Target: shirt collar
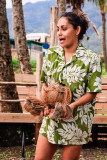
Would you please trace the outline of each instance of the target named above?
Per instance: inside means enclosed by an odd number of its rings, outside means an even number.
[[[60,46],[59,46],[54,50],[57,54],[58,53],[59,56],[64,59],[64,49]]]
[[[84,56],[84,53],[86,49],[82,44],[83,43],[80,43],[74,55],[76,55],[76,57],[80,57]]]
[[[86,50],[84,46],[83,47],[82,43],[79,43],[78,47],[74,55],[72,56],[80,57],[84,55],[84,51]],[[54,51],[60,55],[61,57],[64,56],[64,49],[60,46],[58,47],[54,50]]]

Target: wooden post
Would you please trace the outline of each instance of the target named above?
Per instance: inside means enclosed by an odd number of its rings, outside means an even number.
[[[52,47],[58,45],[57,32],[57,27],[58,13],[58,8],[56,7],[51,7],[50,10],[50,47]]]
[[[39,136],[39,130],[41,126],[41,123],[36,123],[35,126],[35,144],[37,144],[38,134]]]
[[[39,52],[41,53],[37,53],[37,62],[36,75],[36,81],[37,85],[36,92],[36,96],[41,99],[41,88],[42,86],[40,82],[40,77],[42,68],[43,60],[43,52]],[[41,118],[39,121],[41,123],[36,123],[35,126],[35,143],[37,143],[38,136],[39,134],[39,130],[42,122]]]
[[[36,92],[36,96],[39,98],[41,98],[41,88],[40,77],[42,68],[43,58],[43,52],[39,52],[41,53],[37,53],[37,62],[36,75],[36,81],[37,85]]]

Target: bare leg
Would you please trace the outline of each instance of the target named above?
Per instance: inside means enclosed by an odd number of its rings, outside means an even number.
[[[63,160],[78,160],[79,158],[82,147],[82,145],[78,145],[74,146],[69,145],[67,146],[63,146]]]
[[[35,160],[51,160],[58,147],[59,146],[55,144],[51,144],[50,142],[48,142],[47,138],[40,134],[39,135],[37,143],[35,156]]]

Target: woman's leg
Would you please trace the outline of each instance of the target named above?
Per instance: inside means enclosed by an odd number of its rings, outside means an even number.
[[[78,160],[79,158],[82,147],[82,145],[78,145],[74,146],[69,145],[67,146],[63,146],[63,160]]]
[[[59,146],[55,144],[51,144],[50,141],[49,143],[46,137],[40,134],[39,135],[36,147],[35,160],[51,160],[58,147]]]

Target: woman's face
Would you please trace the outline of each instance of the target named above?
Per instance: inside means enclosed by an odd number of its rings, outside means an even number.
[[[80,27],[78,26],[76,30],[73,28],[72,24],[70,24],[68,20],[66,19],[68,18],[62,17],[61,17],[58,22],[57,27],[57,36],[59,40],[60,44],[60,46],[64,48],[68,48],[72,46],[73,44],[78,43],[78,36],[80,32]]]

